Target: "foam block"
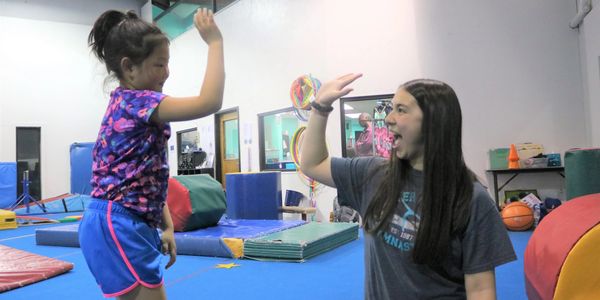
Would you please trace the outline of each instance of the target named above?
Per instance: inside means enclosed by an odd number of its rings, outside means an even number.
[[[214,226],[219,222],[226,209],[226,204],[225,195],[220,184],[210,176],[205,174],[199,175],[191,175],[170,177],[169,182],[167,196],[167,203],[173,220],[175,231],[189,231]]]
[[[597,274],[600,269],[600,225],[597,225],[588,232],[584,234],[581,238],[574,246],[565,260],[561,269],[559,278],[555,290],[554,299],[600,299],[600,276]]]
[[[591,194],[570,200],[555,209],[544,218],[533,233],[528,243],[524,256],[525,279],[527,296],[530,300],[543,299],[600,299],[597,288],[600,283],[600,278],[597,271],[600,266],[600,235],[600,229],[597,228],[600,222],[600,194]]]
[[[226,174],[226,180],[227,216],[231,219],[282,219],[282,214],[280,210],[282,201],[281,176],[281,172],[262,172],[258,173],[234,173]]]
[[[86,143],[74,143],[70,145],[71,189],[71,194],[75,194],[90,195],[92,187],[90,182],[92,174],[92,151],[95,143],[90,142]]]
[[[8,208],[16,202],[17,196],[17,167],[16,162],[0,162],[0,209],[4,208]]]
[[[36,244],[39,245],[59,246],[68,247],[80,247],[79,243],[78,232],[79,224],[70,224],[70,225],[41,228],[36,229]]]
[[[571,149],[565,153],[565,175],[566,197],[569,200],[581,196],[589,194],[600,193],[600,148],[592,148],[588,149]]]

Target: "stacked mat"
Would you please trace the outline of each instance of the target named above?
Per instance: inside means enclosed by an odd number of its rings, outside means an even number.
[[[245,239],[255,238],[276,232],[303,225],[306,221],[292,220],[241,220],[222,219],[217,226],[210,227],[189,232],[175,232],[175,239],[177,246],[177,253],[184,255],[195,255],[221,257],[239,258],[243,256],[243,244]]]
[[[311,257],[318,255],[349,242],[358,238],[358,224],[352,223],[322,223],[312,222],[304,225],[271,234],[258,238],[244,240],[244,257],[251,259],[302,262]]]

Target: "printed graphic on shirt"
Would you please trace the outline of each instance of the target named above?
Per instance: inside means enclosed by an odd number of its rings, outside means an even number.
[[[415,192],[403,192],[399,205],[393,217],[386,230],[381,231],[380,234],[381,238],[389,245],[394,247],[403,252],[408,252],[413,248],[420,220],[420,216],[415,212],[416,202],[416,196]]]

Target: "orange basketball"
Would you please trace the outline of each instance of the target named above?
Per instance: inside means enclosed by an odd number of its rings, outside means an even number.
[[[501,215],[504,223],[506,227],[510,230],[515,231],[522,231],[527,230],[531,228],[534,222],[533,210],[526,204],[522,202],[514,202],[509,204],[501,211]]]

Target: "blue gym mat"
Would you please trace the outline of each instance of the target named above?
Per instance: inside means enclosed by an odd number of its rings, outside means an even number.
[[[14,204],[17,198],[17,166],[16,162],[0,162],[0,209],[7,208]]]
[[[295,220],[291,221],[277,220],[238,220],[222,219],[217,226],[207,228],[189,232],[175,232],[175,238],[177,249],[177,253],[181,255],[190,255],[220,257],[239,257],[240,255],[232,245],[242,245],[245,239],[255,238],[284,230],[302,225],[306,223],[305,221]],[[41,245],[75,247],[79,247],[78,234],[78,229],[79,223],[45,228],[40,228],[36,230],[36,244]]]
[[[164,272],[166,292],[169,299],[189,299],[192,292],[195,298],[218,299],[242,299],[251,300],[276,299],[282,295],[289,300],[303,300],[307,298],[307,292],[290,292],[290,279],[308,279],[310,293],[324,299],[337,299],[364,300],[364,238],[361,230],[359,239],[308,260],[303,264],[256,261],[251,259],[237,260],[231,258],[181,255],[173,266]],[[71,299],[104,300],[79,248],[40,246],[35,244],[35,229],[63,226],[63,224],[48,224],[33,226],[25,226],[9,230],[0,230],[0,244],[73,263],[76,267],[68,273],[0,294],[0,299]],[[496,280],[497,300],[526,300],[523,261],[523,254],[532,231],[508,232],[519,260],[501,266],[496,269]],[[68,213],[46,216],[57,220],[70,214]],[[227,269],[216,267],[234,262],[237,266]],[[169,260],[166,256],[162,261],[163,266]]]
[[[77,194],[73,195],[65,194],[64,196],[60,196],[56,197],[51,200],[43,200],[41,201],[46,209],[45,213],[39,206],[34,203],[29,204],[29,214],[46,214],[72,212],[82,212],[89,203],[91,201],[91,197],[88,195],[83,195]],[[23,207],[13,210],[18,215],[27,215],[27,207]]]

